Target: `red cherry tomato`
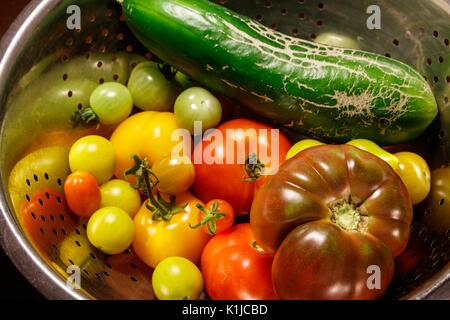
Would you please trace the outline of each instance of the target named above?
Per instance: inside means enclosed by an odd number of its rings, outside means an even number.
[[[201,269],[204,279],[205,287],[208,294],[212,299],[219,300],[272,300],[277,299],[272,285],[271,270],[273,256],[263,251],[256,243],[249,223],[245,223],[235,225],[231,228],[213,237],[208,243],[204,249],[201,260]]]
[[[64,186],[64,190],[68,206],[74,213],[81,217],[90,217],[95,211],[99,209],[101,201],[101,194],[100,189],[93,175],[85,171],[76,171],[69,175],[66,180]]]
[[[234,211],[232,207],[229,203],[224,200],[219,199],[215,199],[208,202],[204,208],[201,204],[196,204],[199,210],[198,217],[198,224],[191,228],[201,227],[203,231],[209,235],[213,235],[221,233],[226,230],[227,230],[233,225],[235,217]]]

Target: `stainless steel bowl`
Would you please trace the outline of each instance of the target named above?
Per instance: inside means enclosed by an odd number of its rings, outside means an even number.
[[[132,252],[126,252],[118,259],[98,255],[89,247],[90,253],[102,267],[91,277],[83,278],[80,290],[69,288],[66,284],[65,264],[51,256],[45,256],[38,252],[24,233],[14,211],[8,188],[8,177],[14,163],[18,161],[34,137],[48,126],[48,121],[45,117],[48,106],[42,106],[36,112],[31,105],[16,103],[24,89],[44,80],[51,70],[82,56],[89,60],[94,56],[100,60],[120,51],[126,51],[144,55],[148,52],[138,43],[121,19],[120,6],[113,0],[49,0],[45,1],[33,0],[16,20],[2,39],[0,46],[0,117],[1,125],[0,148],[0,178],[1,182],[0,205],[0,239],[3,248],[24,276],[49,299],[127,299],[154,298],[148,283],[152,272],[135,258]],[[365,24],[370,14],[366,11],[373,1],[332,0],[257,0],[249,1],[227,0],[215,1],[253,18],[264,24],[285,33],[304,38],[314,38],[325,31],[337,32],[355,38],[362,49],[387,55],[411,65],[424,75],[432,87],[439,107],[439,116],[425,134],[416,141],[426,151],[431,169],[450,167],[450,113],[449,98],[450,54],[449,46],[450,30],[450,3],[443,0],[386,0],[378,4],[381,10],[381,29],[370,30]],[[421,244],[423,256],[407,276],[393,283],[384,297],[390,299],[450,299],[449,226],[441,225],[437,229],[428,222],[431,216],[450,214],[429,200],[415,209],[412,238]],[[68,17],[67,8],[71,5],[76,5],[82,10],[81,30],[68,30],[66,23]],[[442,202],[436,190],[432,190],[429,199]],[[83,232],[81,224],[77,235],[81,237]],[[66,81],[62,73],[59,81]],[[38,95],[43,92],[39,91],[31,91]],[[415,251],[409,258],[414,259]]]

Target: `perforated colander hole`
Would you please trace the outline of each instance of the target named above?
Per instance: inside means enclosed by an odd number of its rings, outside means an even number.
[[[389,58],[391,58],[391,54],[390,53],[386,53],[385,56]]]
[[[299,34],[299,30],[295,28],[293,29],[292,30],[292,35],[297,36]]]
[[[432,64],[432,60],[430,58],[426,58],[428,59],[426,60],[428,65],[431,65]]]
[[[316,23],[318,27],[321,27],[323,24],[324,23],[320,20],[319,19]]]
[[[49,216],[52,221],[54,222],[55,220],[54,216],[51,214]]]
[[[306,14],[304,13],[299,13],[299,15],[298,15],[301,20],[304,20],[306,18]]]
[[[267,8],[271,8],[272,7],[272,3],[270,1],[266,1],[264,4],[265,7]]]
[[[98,49],[98,52],[103,53],[107,52],[106,51],[106,47],[104,45],[100,45]]]
[[[58,235],[57,231],[54,229],[52,229],[52,231],[56,237]]]
[[[73,92],[72,91],[68,91],[68,94],[67,94],[70,99],[73,95]]]
[[[65,235],[68,233],[64,230],[66,229],[61,229],[62,234]]]
[[[57,196],[57,199],[58,203],[62,203],[62,198],[59,196]]]
[[[65,219],[64,215],[62,214],[59,215],[59,216],[62,221],[66,220]]]
[[[85,53],[85,58],[88,60],[90,57],[90,53],[88,52]]]
[[[151,60],[153,55],[151,54],[153,53],[147,52],[145,55],[145,59],[150,60]]]
[[[447,83],[450,82],[450,76],[446,76],[446,81]]]
[[[116,82],[119,78],[119,75],[115,74],[113,77],[113,78]]]
[[[398,39],[394,39],[393,42],[394,45],[397,46],[399,45],[399,40]]]
[[[101,33],[103,35],[101,36],[107,37],[109,34],[109,30],[107,29],[103,29]]]
[[[259,14],[257,15],[256,15],[255,19],[260,22],[263,20],[263,16]]]
[[[112,16],[113,11],[111,9],[107,9],[105,13],[107,17],[108,15],[108,17]]]
[[[93,40],[93,37],[91,36],[87,36],[85,40],[85,43],[88,44],[92,44]],[[88,60],[88,57],[87,58]]]
[[[25,196],[28,202],[30,202],[30,197],[27,193]]]
[[[131,276],[130,279],[134,282],[138,282],[138,281],[135,277]]]
[[[29,186],[31,186],[31,183],[29,179],[26,179],[26,184]]]
[[[111,275],[106,271],[102,272],[108,277]]]
[[[38,201],[41,206],[45,205],[44,204],[42,200],[42,199],[39,198]]]
[[[441,206],[444,204],[445,200],[446,199],[441,199],[439,203],[440,207]]]
[[[81,247],[81,245],[78,240],[75,240],[75,244],[79,247]]]
[[[45,231],[41,228],[39,229],[42,234],[45,235]]]
[[[442,63],[444,62],[444,59],[441,55],[438,59],[439,62]]]
[[[276,23],[272,23],[272,25],[271,23],[269,27],[272,29],[276,29],[277,28],[277,24]]]
[[[433,80],[435,83],[439,82],[439,77],[438,76],[434,76]]]
[[[96,257],[91,251],[90,256],[92,259],[96,259]]]
[[[75,232],[79,235],[81,235],[81,233],[77,227],[75,230]]]
[[[311,32],[310,37],[312,40],[316,38],[316,37],[315,33],[312,33]]]
[[[132,45],[128,45],[126,48],[126,51],[129,53],[133,52],[134,49]]]
[[[138,268],[137,267],[136,264],[132,263],[130,263],[130,266],[134,269]]]
[[[105,261],[105,265],[110,269],[112,269],[112,267],[110,263],[106,262]]]
[[[428,216],[431,212],[431,210],[429,209],[427,209],[424,214],[426,216]]]
[[[30,212],[31,215],[33,219],[36,219],[36,214],[35,216],[34,212]]]
[[[71,38],[71,37],[66,40],[66,45],[68,46],[72,46],[74,41],[73,38]]]
[[[226,4],[227,0],[220,0],[219,2],[222,4]]]
[[[99,84],[103,84],[105,82],[103,78],[99,79]]]
[[[449,44],[449,39],[445,39],[444,42],[447,47]]]
[[[302,4],[306,1],[304,0],[298,0],[299,3]]]
[[[448,104],[449,99],[447,98],[449,97],[444,97],[444,103],[447,104]]]
[[[63,81],[66,81],[68,79],[68,75],[67,74],[63,74],[63,78],[62,76]]]
[[[120,41],[124,39],[124,35],[121,33],[120,33],[116,35],[116,39]]]
[[[124,22],[125,20],[124,16],[122,15],[119,17],[119,21]]]
[[[286,8],[282,8],[284,9],[281,9],[281,14],[283,15],[287,15],[288,11]]]
[[[421,35],[425,34],[425,29],[422,27],[420,28],[419,29],[420,34],[423,34]]]
[[[36,182],[38,182],[38,178],[36,174],[34,174],[33,177]]]
[[[91,14],[89,17],[89,21],[91,22],[95,22],[96,17],[94,16],[96,15]]]
[[[43,222],[45,223],[46,220],[44,216],[42,215],[40,216]]]
[[[103,62],[102,61],[98,61],[97,63],[97,67],[100,68],[103,66]]]
[[[439,35],[439,34],[437,30],[435,30],[433,31],[433,35],[436,39]]]

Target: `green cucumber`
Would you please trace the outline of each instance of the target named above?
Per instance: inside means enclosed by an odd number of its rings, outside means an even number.
[[[438,109],[430,87],[420,74],[407,65],[384,56],[359,50],[334,47],[303,40],[285,35],[264,26],[249,18],[206,0],[123,0],[123,14],[128,25],[139,40],[158,57],[210,89],[235,100],[255,113],[306,135],[327,141],[340,143],[357,138],[369,139],[381,145],[401,143],[419,136],[430,124],[437,115]]]

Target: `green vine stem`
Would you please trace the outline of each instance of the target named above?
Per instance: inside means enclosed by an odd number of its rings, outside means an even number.
[[[72,128],[75,129],[78,125],[82,124],[86,127],[97,125],[97,129],[99,129],[100,125],[100,121],[98,116],[97,115],[91,107],[87,107],[80,110],[76,110],[71,116],[70,121],[72,125]]]
[[[200,227],[204,225],[206,225],[208,231],[211,235],[215,235],[216,231],[216,221],[220,219],[222,219],[227,215],[223,212],[217,212],[218,207],[219,203],[218,201],[215,201],[212,206],[211,210],[206,209],[205,207],[200,204],[195,205],[204,215],[204,217],[197,225],[193,226],[190,225],[191,228],[195,229]]]
[[[127,176],[132,175],[136,176],[136,185],[131,185],[134,189],[143,191],[148,195],[149,199],[146,203],[146,207],[152,212],[152,219],[158,221],[162,220],[166,221],[170,220],[173,215],[185,209],[186,205],[182,206],[175,206],[176,198],[173,194],[167,203],[157,190],[155,199],[154,190],[159,181],[155,174],[151,171],[150,166],[147,160],[143,159],[136,155],[132,155],[132,159],[136,162],[133,166],[124,172],[124,178],[127,182]]]

